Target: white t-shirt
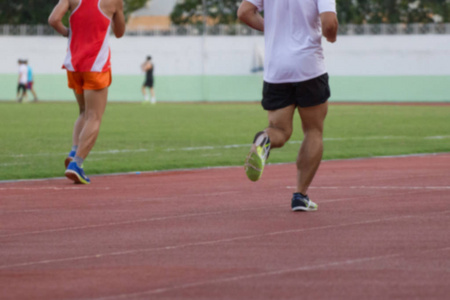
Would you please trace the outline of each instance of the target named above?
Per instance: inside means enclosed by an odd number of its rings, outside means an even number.
[[[20,64],[19,69],[19,75],[20,73],[19,82],[22,84],[27,84],[28,80],[28,69],[27,65],[23,64]]]
[[[322,45],[321,47],[322,33],[320,18],[320,14],[324,12],[336,12],[336,0],[245,0],[255,5],[259,11],[264,10],[265,34],[265,48],[264,81],[271,83],[278,83],[299,82],[318,77],[326,73]]]

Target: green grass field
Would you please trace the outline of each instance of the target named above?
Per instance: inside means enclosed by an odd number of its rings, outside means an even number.
[[[258,104],[221,103],[217,104],[176,104],[160,103],[155,106],[136,103],[110,103],[107,108],[97,143],[84,165],[87,175],[126,172],[238,165],[242,165],[254,134],[266,126],[266,114]],[[335,159],[423,153],[450,152],[450,106],[335,105],[331,105],[326,123],[324,159]],[[70,149],[72,128],[78,110],[75,103],[34,103],[23,104],[4,102],[0,104],[0,180],[58,177],[64,176],[63,161]],[[291,141],[284,148],[271,151],[270,163],[294,162],[302,137],[299,121],[296,117],[295,129]]]

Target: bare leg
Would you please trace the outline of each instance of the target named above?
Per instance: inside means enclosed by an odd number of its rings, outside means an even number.
[[[268,111],[269,127],[265,131],[269,136],[271,143],[271,148],[279,148],[283,146],[289,139],[292,133],[293,120],[293,116],[295,111],[295,104],[287,107],[273,111]]]
[[[297,160],[297,188],[296,192],[305,195],[312,181],[321,162],[323,151],[323,131],[324,121],[327,114],[328,106],[327,101],[326,103],[316,106],[305,108],[299,108],[299,113],[302,121],[302,125],[304,133],[304,140],[300,149]]]
[[[82,94],[78,94],[74,91],[75,96],[79,107],[79,115],[74,125],[72,140],[73,145],[79,145],[79,137],[85,123],[85,104],[84,95]]]
[[[34,101],[37,101],[38,99],[37,95],[34,89],[32,89],[30,90],[33,96]]]
[[[23,101],[27,102],[28,100],[28,98],[26,90],[22,93],[21,99],[23,99]]]
[[[85,159],[95,144],[100,128],[102,117],[106,107],[108,91],[108,87],[101,90],[84,90],[85,108],[85,112],[84,125],[80,133],[79,138],[79,142],[77,151],[76,155],[80,158]]]
[[[155,92],[153,87],[151,87],[150,90],[151,97],[151,101],[153,104],[156,103]]]
[[[150,101],[149,96],[147,92],[147,88],[148,87],[144,86],[142,88],[142,94],[144,97],[144,101],[149,101],[149,99]]]
[[[289,139],[292,133],[292,122],[295,109],[295,105],[292,105],[278,110],[268,111],[269,126],[262,132],[258,132],[251,147],[249,154],[248,154],[244,165],[247,177],[252,181],[255,181],[259,180],[262,174],[267,157],[268,159],[270,148],[281,148]],[[268,142],[268,137],[270,140],[270,147]]]
[[[21,92],[18,91],[17,96],[17,98],[19,102],[26,101],[27,101],[27,93],[23,91]]]

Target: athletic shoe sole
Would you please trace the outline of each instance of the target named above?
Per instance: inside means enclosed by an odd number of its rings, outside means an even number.
[[[258,154],[256,149],[252,149],[249,153],[246,159],[245,164],[245,171],[248,178],[252,181],[257,181],[261,178],[263,171],[264,167],[264,163],[260,155]]]
[[[309,207],[309,208],[302,206],[297,206],[299,207],[294,207],[293,206],[292,211],[317,211],[318,207],[317,206],[313,207]]]
[[[69,179],[73,181],[78,184],[90,184],[90,182],[88,182],[80,176],[77,172],[70,170],[66,170],[65,172],[65,176]]]

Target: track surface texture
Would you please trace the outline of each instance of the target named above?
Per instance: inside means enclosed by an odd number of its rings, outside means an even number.
[[[247,180],[242,167],[92,177],[92,185],[75,185],[65,179],[10,182],[0,182],[0,299],[226,299],[240,300],[269,299],[449,299],[450,289],[450,154],[335,161],[323,162],[309,192],[311,198],[320,205],[318,212],[290,212],[290,201],[296,173],[294,164],[268,165],[260,182],[254,183]]]

